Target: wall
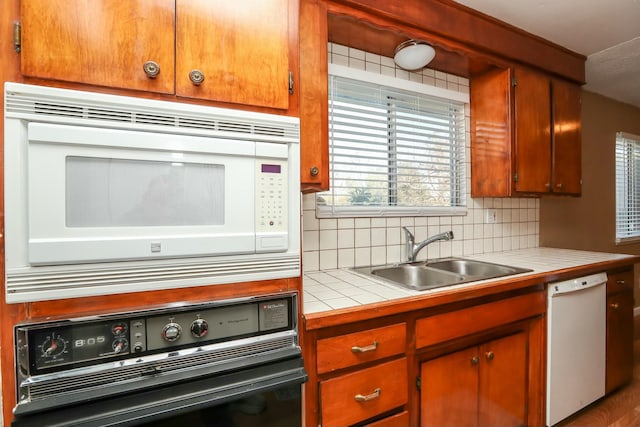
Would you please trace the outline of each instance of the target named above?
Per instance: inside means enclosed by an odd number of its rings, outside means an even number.
[[[467,214],[463,216],[317,219],[315,215],[315,195],[311,194],[303,196],[303,268],[305,272],[357,266],[393,263],[406,259],[402,226],[408,226],[419,241],[439,232],[453,230],[454,240],[447,242],[438,242],[430,245],[419,254],[418,259],[469,255],[524,248],[537,247],[539,238],[539,199],[496,199],[488,198],[472,199],[469,194],[470,183],[468,107],[467,110],[466,154],[467,170]],[[468,79],[428,69],[417,72],[409,72],[395,67],[394,60],[336,44],[329,44],[329,60],[333,63],[437,86],[468,93]],[[485,224],[486,209],[495,209],[497,216],[496,224]]]
[[[582,175],[583,181],[582,196],[578,198],[548,197],[540,200],[540,245],[544,246],[619,253],[640,254],[640,243],[615,245],[615,135],[618,130],[640,135],[640,108],[621,103],[594,93],[583,91],[582,102]],[[640,304],[640,293],[636,285],[636,305]]]

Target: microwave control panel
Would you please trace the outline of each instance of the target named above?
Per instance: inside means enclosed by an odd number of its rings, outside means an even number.
[[[256,179],[256,233],[281,233],[286,236],[288,228],[288,185],[287,162],[284,160],[269,159],[257,162]]]

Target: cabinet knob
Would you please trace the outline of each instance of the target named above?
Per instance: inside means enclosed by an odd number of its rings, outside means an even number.
[[[494,359],[495,356],[493,352],[491,351],[487,352],[486,351],[485,355],[487,359],[488,360],[490,361]]]
[[[562,183],[558,183],[557,185],[556,183],[556,187],[559,189],[560,189],[564,186],[563,185]]]
[[[610,306],[611,307],[614,309],[618,309],[619,308],[619,304],[617,303],[611,303]]]
[[[476,364],[477,366],[479,362],[479,358],[476,356],[475,356],[471,358],[471,364],[475,366]]]
[[[143,65],[143,70],[147,76],[148,77],[152,79],[154,79],[158,76],[160,72],[160,68],[159,64],[154,61],[146,61]]]
[[[310,168],[310,175],[314,177],[318,175],[319,173],[319,168],[315,166],[314,166]]]
[[[625,280],[618,280],[615,282],[619,285],[621,285],[621,286],[626,284]]]
[[[202,71],[195,69],[194,69],[190,71],[189,76],[190,81],[196,86],[202,84],[205,79],[205,77]]]
[[[551,187],[550,183],[546,183],[544,184],[545,188],[550,188]]]

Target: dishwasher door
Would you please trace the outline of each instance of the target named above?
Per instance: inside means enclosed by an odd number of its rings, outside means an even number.
[[[552,284],[548,288],[547,361],[547,425],[552,426],[603,396],[605,391],[606,325],[606,272]]]

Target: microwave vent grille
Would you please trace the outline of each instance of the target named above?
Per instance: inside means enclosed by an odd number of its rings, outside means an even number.
[[[132,98],[130,103],[124,103],[119,95],[116,103],[115,96],[50,88],[39,88],[21,91],[17,90],[7,90],[5,114],[12,117],[32,119],[69,124],[69,119],[74,118],[73,124],[112,127],[124,127],[131,128],[131,125],[148,125],[179,130],[201,130],[206,134],[237,135],[241,134],[258,136],[263,138],[277,140],[283,138],[297,141],[299,137],[299,122],[288,117],[193,105],[186,106],[179,103]]]
[[[156,266],[147,265],[105,269],[101,268],[60,272],[32,273],[8,272],[6,284],[7,294],[17,301],[32,300],[34,293],[43,294],[61,292],[75,293],[84,290],[99,290],[106,292],[109,287],[118,293],[134,284],[140,289],[146,285],[157,290],[162,283],[167,288],[184,286],[217,284],[251,280],[251,275],[259,274],[262,279],[271,274],[275,278],[300,276],[300,262],[298,256],[284,255],[273,258],[247,260],[175,264],[160,264]]]

